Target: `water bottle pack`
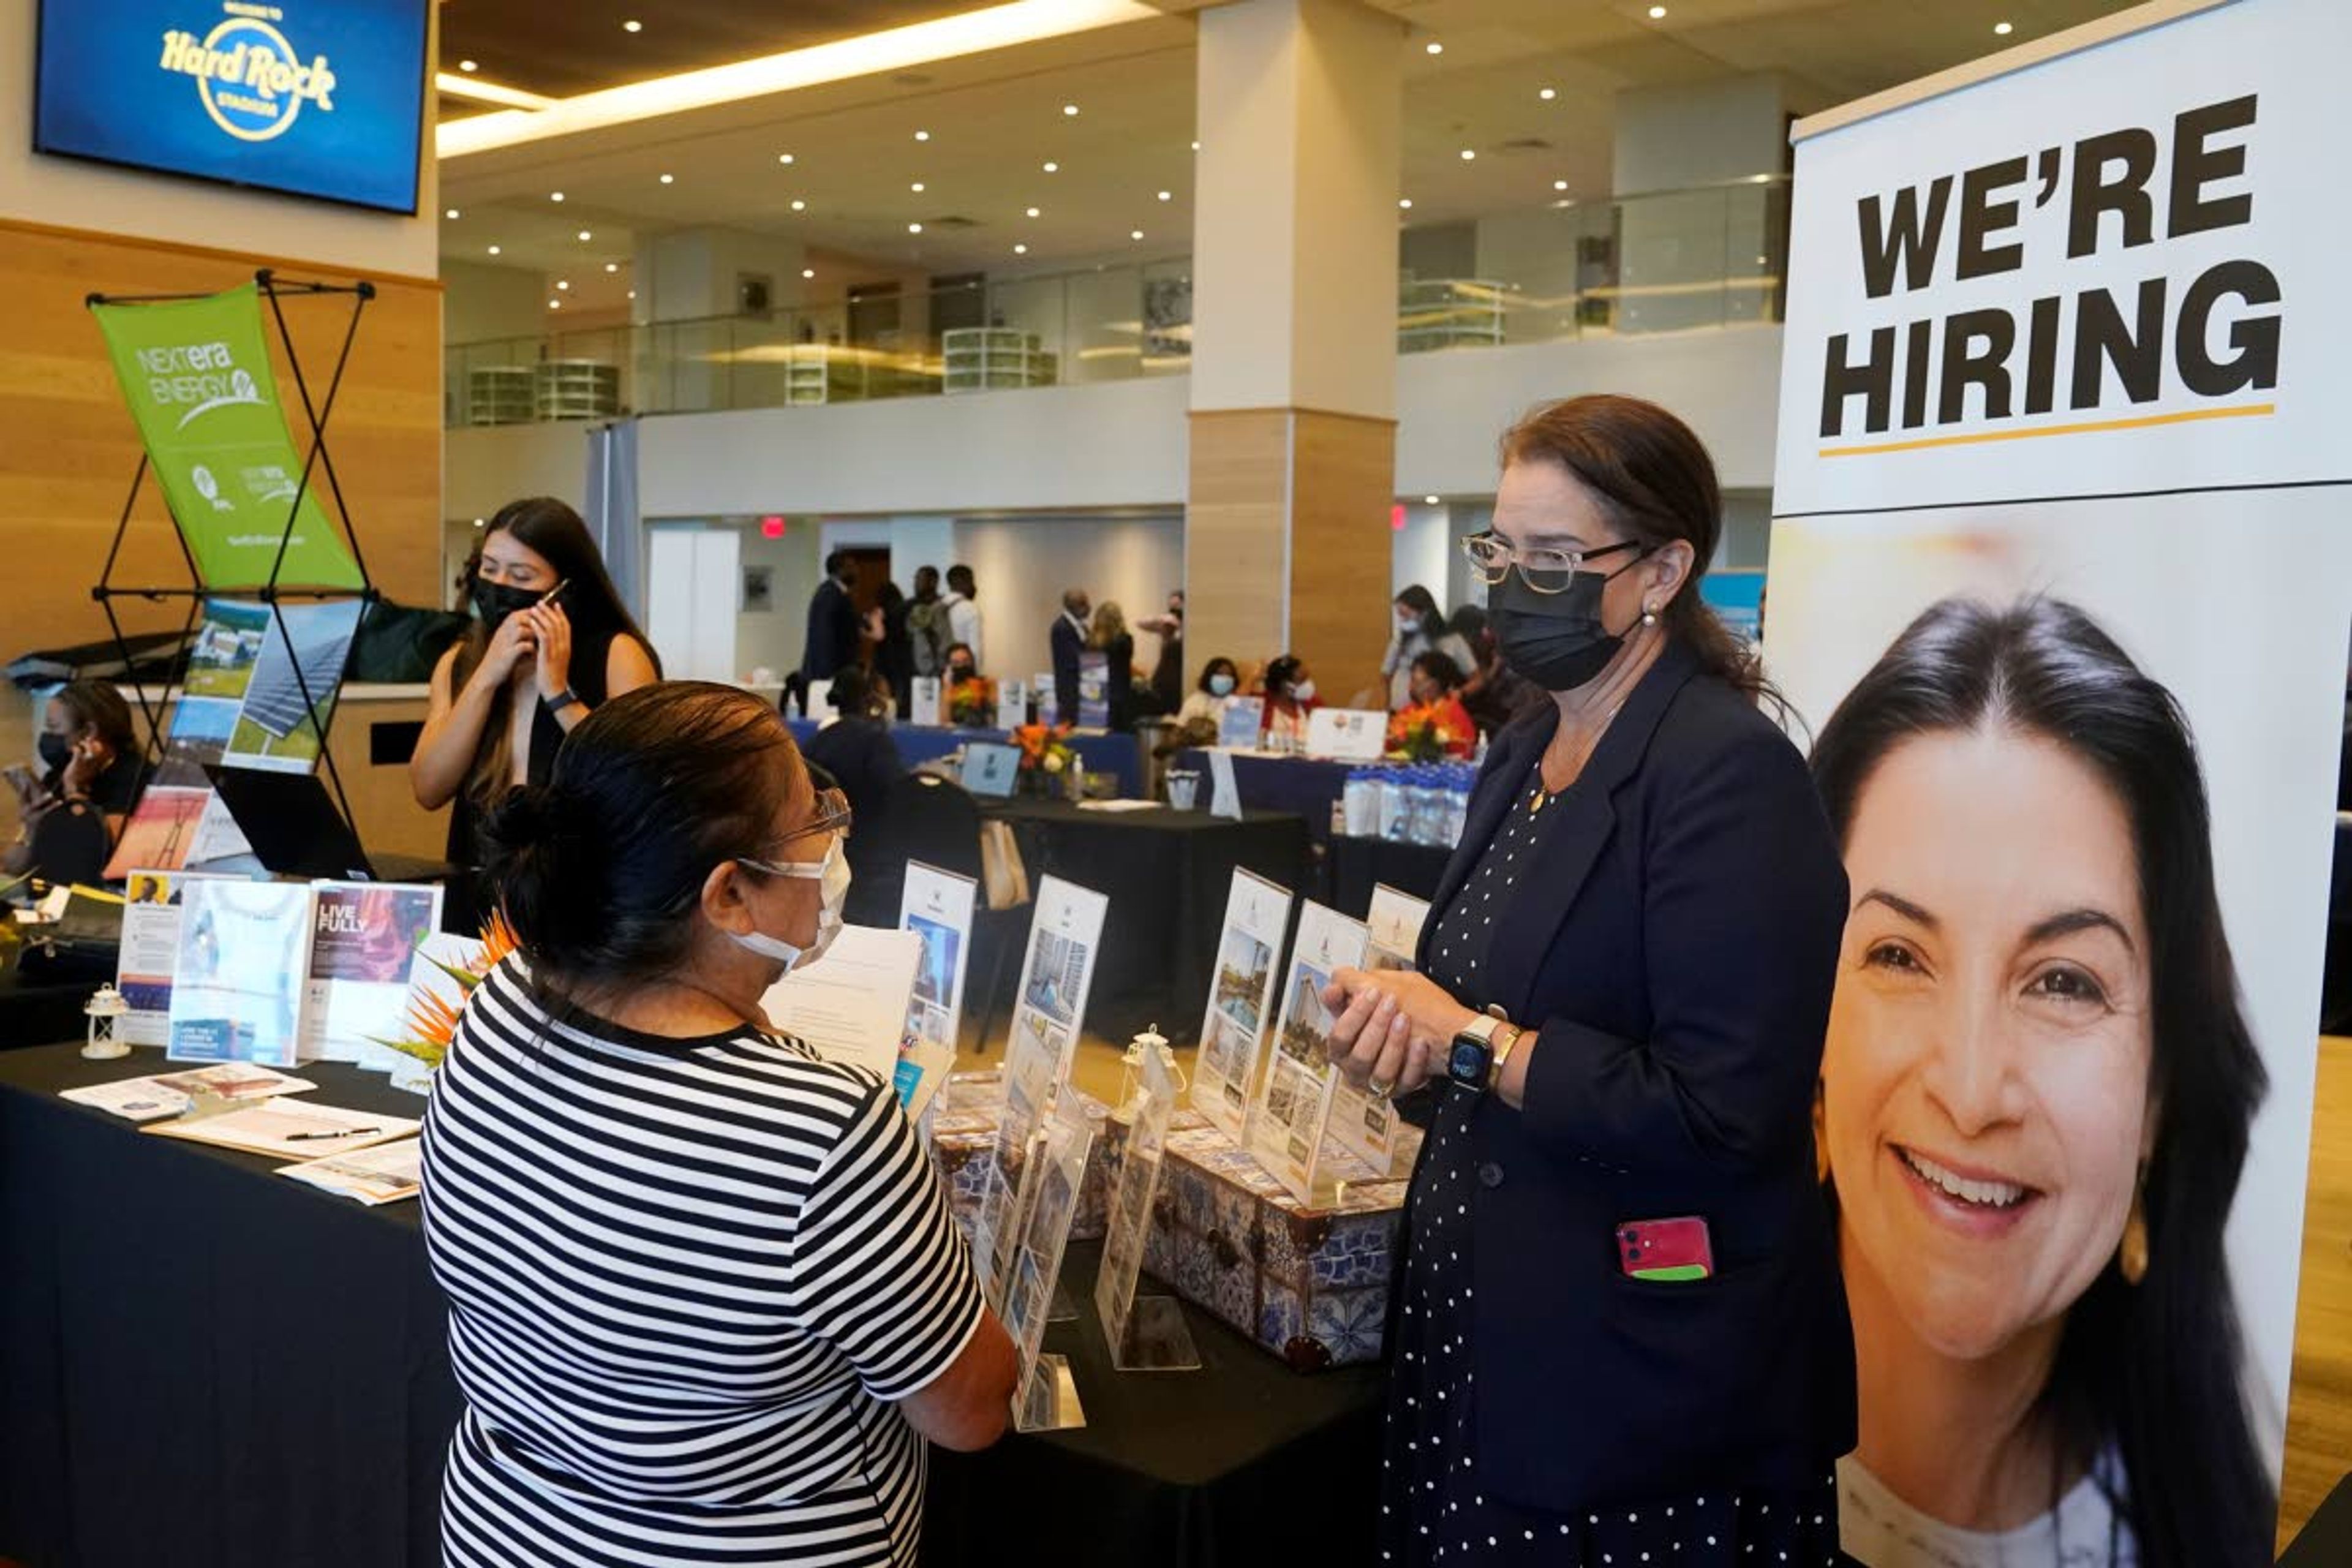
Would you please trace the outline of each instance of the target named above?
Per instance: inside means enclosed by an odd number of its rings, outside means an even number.
[[[1476,769],[1465,763],[1417,764],[1390,763],[1350,770],[1343,787],[1342,817],[1347,834],[1435,847],[1451,848],[1459,842],[1466,819],[1469,798]]]

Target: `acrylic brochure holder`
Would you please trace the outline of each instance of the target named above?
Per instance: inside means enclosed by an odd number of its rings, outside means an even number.
[[[1042,1342],[1096,1131],[1074,1096],[1065,1096],[1032,1142],[1023,1185],[1034,1189],[1013,1247],[1003,1291],[1003,1321],[1019,1352],[1020,1380],[1014,1400],[1015,1426],[1025,1432],[1064,1429],[1085,1425],[1085,1416],[1066,1356],[1043,1353]]]
[[[1124,1110],[1131,1115],[1096,1284],[1095,1302],[1114,1366],[1121,1372],[1194,1371],[1202,1364],[1179,1303],[1171,1296],[1138,1296],[1139,1272],[1153,1218],[1166,1143],[1179,1090],[1177,1068],[1168,1044],[1155,1034],[1143,1038],[1139,1093]]]

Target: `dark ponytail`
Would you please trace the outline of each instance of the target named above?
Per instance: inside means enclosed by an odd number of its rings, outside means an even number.
[[[683,962],[692,937],[693,913],[708,874],[729,857],[758,855],[784,801],[806,775],[796,747],[774,708],[735,688],[699,681],[649,685],[603,703],[566,737],[548,784],[515,791],[488,816],[482,832],[486,876],[528,962],[564,989],[597,988],[667,975]]]

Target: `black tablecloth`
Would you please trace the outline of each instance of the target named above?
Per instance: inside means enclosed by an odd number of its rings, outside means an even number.
[[[99,981],[55,982],[28,979],[13,968],[0,978],[0,1050],[83,1037],[86,1026],[83,1007],[99,985]]]
[[[1088,811],[1066,802],[1013,800],[988,804],[988,813],[1013,823],[1033,883],[1047,873],[1107,895],[1110,902],[1085,1024],[1092,1032],[1122,1041],[1154,1022],[1171,1042],[1192,1041],[1203,1015],[1233,872],[1242,867],[1294,890],[1306,891],[1310,853],[1307,824],[1294,815],[1252,810],[1239,822],[1163,807],[1117,813]]]
[[[426,1270],[415,1204],[369,1209],[270,1174],[274,1161],[140,1134],[131,1124],[56,1099],[58,1089],[163,1069],[152,1048],[116,1063],[84,1063],[71,1045],[0,1054],[0,1555],[36,1568],[425,1568],[437,1563],[437,1496],[443,1451],[459,1406],[446,1364],[442,1307]],[[1185,1313],[1205,1363],[1202,1373],[1120,1374],[1111,1370],[1089,1300],[1093,1251],[1076,1247],[1067,1281],[1082,1319],[1049,1329],[1047,1347],[1070,1355],[1090,1425],[1066,1433],[1013,1436],[982,1455],[934,1454],[926,1531],[926,1563],[1209,1565],[1366,1560],[1377,1488],[1377,1368],[1299,1377],[1200,1312]],[[348,1065],[310,1064],[321,1102],[415,1116],[422,1102]]]
[[[1383,883],[1424,900],[1433,900],[1453,850],[1375,838],[1341,836],[1330,839],[1327,868],[1330,907],[1357,920],[1365,917],[1374,886]]]

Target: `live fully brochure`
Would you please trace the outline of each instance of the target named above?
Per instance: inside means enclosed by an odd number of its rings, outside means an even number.
[[[309,978],[301,1023],[301,1054],[329,1060],[362,1062],[375,1040],[399,1037],[419,950],[439,927],[443,890],[436,886],[322,881],[315,884]]]
[[[169,1006],[168,1057],[173,1060],[255,1062],[284,1068],[303,1060],[300,1026],[311,943],[312,889],[305,883],[193,881],[184,889]]]

